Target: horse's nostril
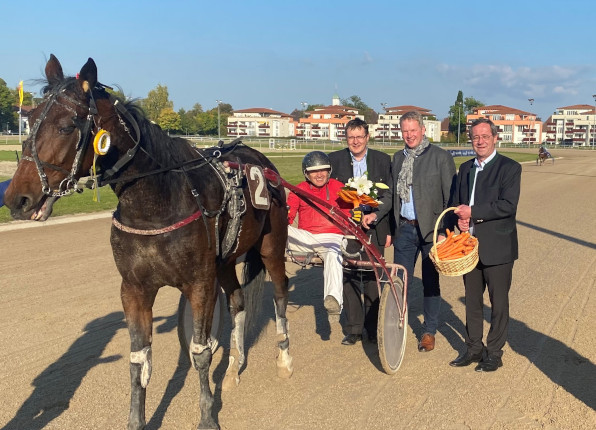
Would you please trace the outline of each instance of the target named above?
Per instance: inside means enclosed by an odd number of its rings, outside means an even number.
[[[19,201],[17,207],[24,211],[24,212],[28,211],[31,205],[31,200],[28,198],[24,196],[22,196]]]

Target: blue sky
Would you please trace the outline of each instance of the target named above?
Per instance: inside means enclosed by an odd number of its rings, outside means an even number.
[[[484,2],[450,1],[297,1],[124,1],[106,0],[99,2],[36,1],[20,2],[14,0],[2,5],[3,44],[0,53],[0,77],[13,89],[22,78],[26,91],[39,91],[30,81],[42,77],[46,60],[52,52],[59,59],[66,74],[75,75],[90,56],[96,61],[100,82],[119,85],[127,96],[142,98],[159,84],[167,86],[176,111],[200,103],[205,110],[215,107],[218,99],[238,109],[264,107],[288,113],[301,107],[301,102],[329,104],[334,93],[345,99],[355,94],[372,108],[380,112],[382,102],[389,106],[416,105],[430,109],[442,120],[460,91],[487,104],[500,104],[536,113],[544,120],[558,107],[576,104],[593,104],[596,91],[596,0],[555,2],[515,1]]]

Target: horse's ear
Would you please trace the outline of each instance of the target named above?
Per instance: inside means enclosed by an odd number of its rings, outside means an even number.
[[[82,67],[78,77],[81,83],[82,88],[86,92],[94,88],[97,82],[97,68],[95,63],[93,59],[89,58],[86,64]]]
[[[55,84],[63,80],[64,78],[62,67],[60,63],[56,57],[52,54],[51,54],[45,68],[46,77],[49,84]]]

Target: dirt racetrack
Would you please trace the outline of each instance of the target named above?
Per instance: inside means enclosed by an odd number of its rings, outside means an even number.
[[[382,373],[375,345],[364,343],[351,347],[341,346],[342,333],[339,323],[328,324],[322,303],[322,271],[316,268],[300,270],[288,263],[291,286],[289,320],[295,372],[289,381],[276,378],[273,309],[269,287],[259,335],[250,339],[246,366],[236,391],[221,392],[221,384],[227,361],[222,347],[216,352],[212,366],[217,418],[223,429],[596,429],[596,305],[596,151],[552,151],[557,161],[540,167],[532,163],[523,165],[522,192],[518,213],[520,259],[516,262],[511,293],[511,318],[509,340],[504,353],[504,367],[491,374],[480,374],[469,368],[452,368],[447,364],[464,349],[463,336],[465,323],[462,278],[441,277],[443,303],[436,349],[429,353],[417,353],[416,340],[421,328],[421,288],[418,270],[411,290],[407,347],[402,367],[394,377]],[[110,214],[98,217],[72,217],[43,224],[14,224],[0,227],[1,254],[0,265],[0,391],[2,398],[0,427],[4,429],[125,429],[129,405],[129,341],[119,297],[119,281],[109,245]],[[147,391],[147,429],[195,429],[199,421],[197,373],[180,353],[176,330],[178,292],[166,287],[159,293],[154,309],[153,375]],[[229,321],[225,324],[222,342],[226,347],[229,341]]]

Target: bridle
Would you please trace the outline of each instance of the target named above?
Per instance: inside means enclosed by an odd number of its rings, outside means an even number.
[[[97,125],[94,117],[99,115],[92,88],[89,92],[89,106],[84,104],[66,94],[67,87],[72,81],[68,80],[52,90],[45,96],[47,100],[42,112],[33,125],[30,136],[23,144],[23,153],[30,146],[31,156],[23,155],[21,159],[35,163],[42,187],[43,194],[52,197],[60,197],[84,190],[79,186],[76,176],[80,169],[85,154],[89,146],[94,129]],[[70,171],[48,162],[40,160],[36,145],[36,138],[40,127],[54,104],[61,106],[74,114],[74,121],[79,133],[79,137],[76,147],[76,153]],[[104,174],[108,176],[112,176],[131,160],[139,149],[140,139],[140,132],[139,127],[135,119],[121,103],[107,92],[108,97],[115,109],[120,122],[135,144],[109,169]],[[60,183],[57,190],[51,190],[44,167],[50,168],[64,174],[65,178]],[[86,120],[83,125],[80,125],[75,107],[79,107],[87,110]],[[136,136],[133,137],[122,116],[127,120],[134,130]],[[106,86],[96,83],[95,91],[105,91]],[[59,99],[76,106],[74,107],[63,102]],[[100,117],[98,123],[102,123]]]

